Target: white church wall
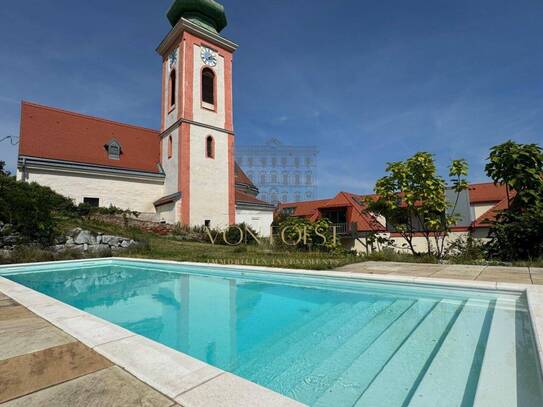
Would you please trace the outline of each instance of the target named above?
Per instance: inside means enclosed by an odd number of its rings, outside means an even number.
[[[179,103],[181,99],[179,94],[176,95],[176,103],[174,107],[170,109],[169,100],[170,96],[169,92],[169,88],[170,74],[172,69],[176,69],[176,84],[179,84],[181,79],[180,70],[180,53],[178,48],[171,52],[175,52],[177,56],[176,64],[174,66],[170,66],[169,60],[167,61],[166,74],[163,79],[164,83],[163,84],[164,90],[163,94],[165,110],[164,129],[168,128],[176,122],[178,117],[178,110],[180,103]],[[176,92],[183,87],[178,86]]]
[[[205,220],[211,220],[212,227],[222,227],[229,224],[229,197],[228,136],[224,133],[207,129],[196,125],[191,125],[190,132],[191,157],[190,176],[190,225],[204,225]],[[215,158],[206,158],[206,140],[207,136],[213,136],[215,145]]]
[[[178,222],[178,216],[179,210],[178,212],[179,203],[174,202],[169,204],[163,205],[155,209],[156,210],[158,221],[165,222],[169,224],[174,224]]]
[[[260,236],[265,237],[269,237],[271,230],[271,225],[273,221],[273,210],[267,210],[269,211],[263,210],[254,209],[236,208],[236,224],[246,223],[246,224],[251,226]]]
[[[200,45],[194,45],[194,66],[193,105],[193,121],[203,123],[221,128],[225,128],[225,81],[224,58],[217,54],[217,66],[210,68],[215,72],[216,88],[216,98],[215,103],[217,108],[217,112],[202,107],[201,98],[201,74],[205,65],[200,57],[201,49]]]
[[[82,203],[85,197],[92,198],[98,198],[100,206],[107,207],[111,205],[121,208],[146,213],[155,213],[154,202],[163,196],[163,182],[138,179],[133,180],[119,177],[112,177],[100,175],[88,175],[79,173],[55,172],[44,170],[27,170],[27,182],[33,182],[49,187],[58,193],[70,198],[77,204]],[[19,180],[22,175],[18,173]]]
[[[164,186],[164,195],[168,195],[173,194],[179,191],[179,185],[178,181],[179,177],[179,129],[175,129],[170,134],[163,137],[161,141],[162,157],[162,166],[166,175]],[[168,150],[169,136],[172,136],[172,157],[168,159]]]

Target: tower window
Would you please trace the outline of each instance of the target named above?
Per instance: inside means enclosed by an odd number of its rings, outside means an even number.
[[[215,75],[213,71],[209,68],[204,68],[202,72],[202,102],[207,103],[205,104],[215,105]]]
[[[120,144],[115,140],[113,140],[104,146],[108,154],[108,158],[114,160],[120,160],[120,155],[122,154],[122,150]]]
[[[215,152],[214,140],[212,136],[208,136],[206,140],[206,157],[209,158],[215,158]]]
[[[173,69],[170,74],[169,83],[169,107],[170,109],[174,107],[176,103],[176,92],[177,88],[176,83],[177,78],[175,69],[174,71]]]
[[[168,145],[167,149],[168,159],[171,159],[173,155],[173,141],[172,136],[169,136],[168,139]]]

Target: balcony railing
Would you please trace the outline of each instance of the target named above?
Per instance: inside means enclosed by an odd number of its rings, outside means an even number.
[[[349,225],[346,223],[337,223],[331,225],[333,231],[334,226],[337,234],[345,234],[349,233]]]

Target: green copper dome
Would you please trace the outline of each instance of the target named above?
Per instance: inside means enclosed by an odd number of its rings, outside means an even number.
[[[178,23],[181,18],[187,19],[217,34],[227,26],[227,21],[224,6],[213,0],[175,0],[166,15],[173,27]]]

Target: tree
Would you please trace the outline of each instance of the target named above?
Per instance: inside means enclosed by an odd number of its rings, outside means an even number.
[[[17,181],[12,177],[1,175],[0,180],[0,222],[11,225],[12,230],[18,233],[26,240],[50,243],[57,233],[57,220],[53,214],[61,212],[73,212],[73,201],[56,193],[49,188],[41,186],[35,183],[28,183],[21,181]]]
[[[490,241],[487,246],[488,256],[499,258],[503,260],[517,260],[543,257],[543,150],[538,144],[520,144],[510,140],[492,148],[485,169],[488,176],[497,184],[506,186],[508,204],[507,209],[497,214],[490,230]]]
[[[449,175],[451,179],[452,189],[456,194],[455,202],[451,204],[447,198],[446,190],[447,186],[445,180],[437,174],[437,170],[432,154],[425,152],[420,152],[405,161],[389,163],[386,170],[389,174],[377,181],[375,189],[378,198],[373,200],[367,199],[367,211],[375,215],[383,216],[391,230],[399,233],[405,240],[410,251],[415,255],[423,254],[417,250],[414,239],[419,233],[426,239],[426,254],[442,258],[445,253],[445,241],[451,226],[457,223],[459,217],[455,212],[461,192],[469,187],[466,179],[468,172],[468,166],[466,160],[453,160],[449,168]]]
[[[0,176],[9,176],[10,174],[10,172],[6,170],[5,169],[5,165],[6,165],[5,161],[0,161]]]

